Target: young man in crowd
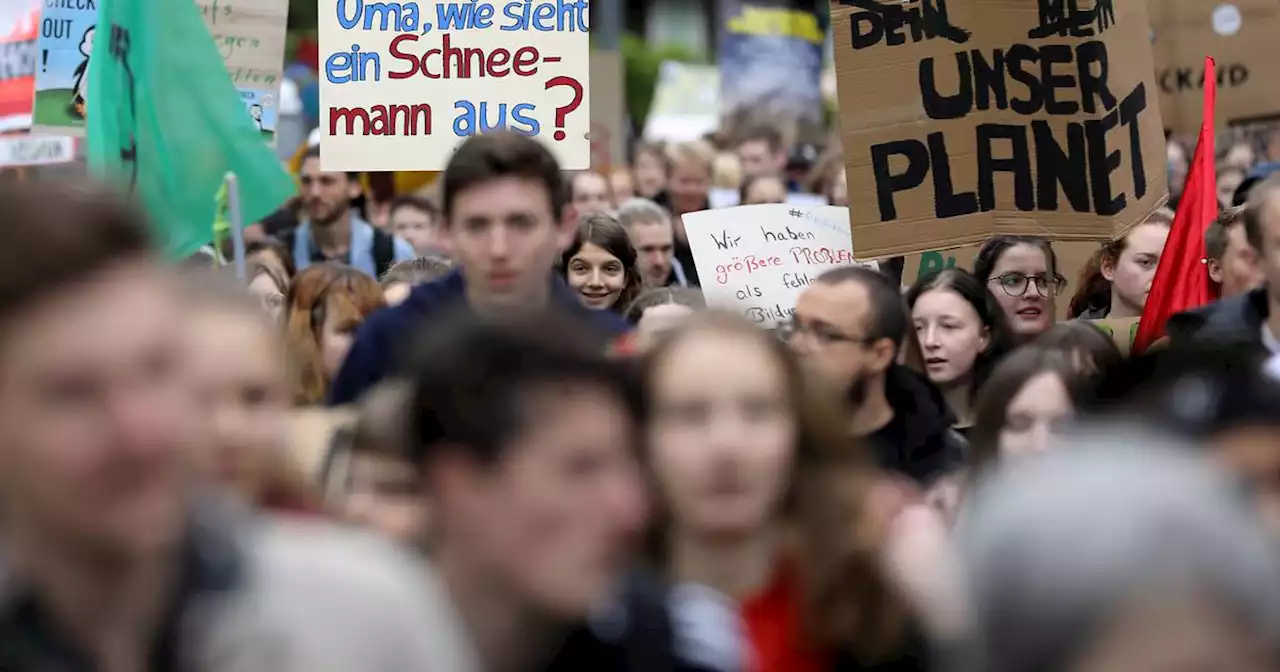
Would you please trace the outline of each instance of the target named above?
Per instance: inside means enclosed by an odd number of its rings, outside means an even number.
[[[771,126],[759,126],[745,130],[738,138],[735,150],[742,168],[744,181],[762,178],[777,178],[783,181],[789,191],[800,191],[799,186],[789,180],[787,174],[788,154],[783,137],[779,130]]]
[[[1205,232],[1207,271],[1215,285],[1219,288],[1219,297],[1226,298],[1241,294],[1259,286],[1263,280],[1258,266],[1257,255],[1246,239],[1243,223],[1244,206],[1227,208]]]
[[[1167,323],[1166,328],[1172,347],[1199,347],[1208,345],[1246,348],[1272,354],[1280,354],[1280,273],[1280,175],[1274,175],[1253,187],[1241,217],[1244,238],[1255,255],[1263,281],[1262,286],[1220,300],[1202,308],[1173,315]]]
[[[538,140],[507,131],[472,136],[461,144],[442,175],[443,238],[459,269],[437,281],[417,287],[401,305],[376,313],[364,322],[332,387],[330,402],[336,405],[352,403],[367,389],[396,370],[400,353],[418,325],[460,307],[476,312],[501,314],[555,306],[581,316],[606,339],[623,334],[629,325],[612,311],[593,311],[583,306],[553,268],[561,250],[569,246],[577,225],[567,204],[564,177],[550,151]]]
[[[355,536],[319,522],[261,520],[202,485],[194,466],[203,462],[208,418],[188,370],[183,305],[168,271],[153,257],[143,222],[113,197],[38,184],[0,185],[0,206],[11,219],[0,231],[0,432],[0,528],[5,532],[0,564],[0,668],[16,670],[272,670],[276,672],[478,670],[440,587],[417,563],[373,539]]]
[[[300,169],[300,222],[296,229],[285,232],[281,237],[291,251],[299,271],[314,263],[337,262],[348,264],[375,278],[379,277],[396,262],[417,258],[417,254],[409,243],[377,228],[357,215],[351,206],[352,201],[361,195],[362,188],[355,173],[321,171],[320,147],[312,147],[306,154]]]
[[[908,335],[911,323],[900,289],[890,278],[876,271],[860,267],[845,267],[827,271],[805,289],[797,302],[787,333],[790,346],[808,362],[818,374],[827,376],[845,389],[850,408],[850,428],[854,436],[865,439],[882,468],[906,475],[925,485],[963,464],[965,445],[962,437],[951,428],[951,419],[943,397],[925,378],[896,363],[900,346]]]
[[[390,202],[388,208],[388,220],[391,233],[410,244],[419,257],[447,256],[440,239],[441,215],[438,208],[427,199],[417,196],[405,194],[394,197]]]
[[[467,624],[485,669],[572,672],[734,670],[743,660],[733,644],[720,664],[709,661],[714,642],[736,642],[735,630],[717,630],[724,622],[696,610],[685,619],[671,617],[669,595],[625,581],[647,518],[646,488],[636,445],[643,396],[624,362],[609,359],[573,318],[552,311],[499,321],[471,315],[442,324],[419,343],[409,376],[408,455],[432,510],[431,561]],[[677,651],[693,652],[700,660],[690,661]]]
[[[586,170],[574,173],[570,180],[571,203],[578,217],[595,214],[608,214],[612,209],[612,200],[609,181],[604,175],[594,171]]]
[[[632,243],[637,253],[637,263],[641,277],[647,287],[688,286],[688,281],[683,266],[674,256],[674,230],[670,215],[665,209],[648,199],[636,198],[624,202],[617,211],[617,219],[627,230]]]

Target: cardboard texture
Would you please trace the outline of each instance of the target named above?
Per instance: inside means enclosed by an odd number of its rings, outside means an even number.
[[[1203,83],[1203,60],[1206,55],[1216,58],[1218,83],[1215,115],[1221,124],[1231,125],[1273,119],[1280,115],[1280,70],[1274,66],[1280,58],[1280,3],[1270,0],[1146,0],[1153,33],[1153,46],[1162,117],[1165,127],[1179,134],[1196,134],[1200,127]]]
[[[853,237],[858,258],[877,258],[976,244],[997,234],[1028,234],[1063,240],[1105,240],[1121,234],[1166,201],[1165,145],[1144,3],[1081,0],[832,0],[833,35]]]
[[[1138,330],[1139,318],[1107,318],[1087,321],[1108,334],[1113,340],[1119,349],[1123,357],[1129,357]]]
[[[1099,247],[1099,242],[1054,242],[1053,246],[1058,264],[1058,272],[1067,279],[1066,289],[1055,300],[1055,315],[1058,322],[1068,319],[1069,300],[1078,287],[1078,277],[1080,271]],[[927,274],[947,268],[959,268],[971,271],[981,246],[969,246],[947,250],[938,250],[905,256],[902,280],[904,285],[911,285]],[[1001,291],[996,287],[992,291]]]
[[[592,50],[590,57],[590,80],[593,84],[590,90],[590,130],[591,168],[602,173],[626,165],[625,142],[625,105],[623,88],[624,72],[622,57],[618,51]]]

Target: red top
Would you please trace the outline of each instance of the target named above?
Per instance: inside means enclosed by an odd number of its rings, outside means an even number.
[[[741,615],[745,622],[753,656],[750,672],[823,672],[829,668],[826,658],[804,645],[800,629],[801,601],[798,581],[793,567],[784,563],[763,591],[744,600],[741,607]]]

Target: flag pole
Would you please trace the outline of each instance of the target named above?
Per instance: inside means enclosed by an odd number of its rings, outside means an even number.
[[[246,279],[246,249],[243,232],[243,220],[239,187],[237,176],[232,172],[228,172],[225,177],[227,189],[227,205],[230,230],[232,236],[235,268],[237,278]]]

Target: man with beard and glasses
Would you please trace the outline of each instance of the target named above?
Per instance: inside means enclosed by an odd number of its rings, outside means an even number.
[[[859,267],[843,267],[826,272],[805,289],[784,332],[791,347],[818,373],[847,389],[851,434],[868,442],[881,468],[907,475],[921,484],[928,484],[963,464],[965,440],[951,428],[953,422],[941,393],[921,375],[897,363],[899,350],[909,332],[910,317],[899,288],[887,277],[877,271]]]

